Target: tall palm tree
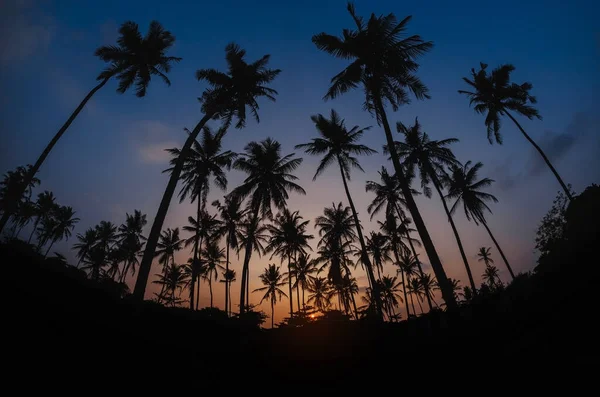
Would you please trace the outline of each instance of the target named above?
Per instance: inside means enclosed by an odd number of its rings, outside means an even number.
[[[27,174],[25,185],[16,197],[20,199],[26,186],[34,177],[50,152],[93,95],[114,76],[119,82],[117,92],[123,94],[135,83],[136,97],[144,97],[153,74],[160,77],[170,86],[170,81],[166,75],[171,69],[171,64],[182,59],[177,57],[166,56],[166,52],[175,43],[175,37],[157,21],[152,21],[145,36],[142,36],[136,23],[128,21],[121,25],[116,45],[98,47],[94,54],[110,65],[99,74],[97,80],[101,82],[91,90],[52,139]],[[2,230],[11,212],[7,211],[0,221],[0,231]]]
[[[480,161],[471,167],[471,161],[469,161],[462,166],[452,166],[451,173],[448,177],[448,182],[449,188],[447,198],[456,199],[450,211],[454,213],[461,201],[468,221],[472,219],[478,225],[480,223],[484,226],[499,252],[512,278],[515,278],[513,271],[505,255],[491,231],[484,216],[485,209],[491,213],[491,209],[487,206],[486,201],[498,202],[497,198],[491,194],[480,191],[483,188],[490,186],[494,181],[488,178],[478,180],[478,171],[483,165]]]
[[[308,291],[309,289],[308,304],[313,303],[316,308],[322,312],[324,312],[331,304],[331,297],[332,295],[331,286],[327,279],[322,277],[316,277],[311,280],[309,284]]]
[[[178,265],[174,263],[169,264],[164,273],[157,274],[157,279],[152,282],[161,285],[161,292],[159,296],[160,301],[164,299],[168,304],[169,303],[174,307],[180,300],[181,291],[183,290],[184,286],[188,284],[189,281],[183,265]],[[175,295],[177,290],[179,290],[179,297]]]
[[[398,180],[395,176],[389,175],[386,168],[382,166],[381,170],[377,172],[380,175],[381,183],[373,181],[366,181],[366,191],[375,193],[375,197],[366,210],[371,214],[371,219],[380,212],[385,204],[385,213],[386,217],[391,216],[397,216],[401,224],[407,225],[409,221],[401,207],[406,204],[401,194]],[[404,229],[406,241],[407,240],[412,253],[417,260],[418,266],[422,277],[424,274],[420,260],[415,248],[415,244],[421,244],[410,236],[411,228],[407,227]],[[427,299],[430,311],[432,308],[430,294],[427,294]],[[408,180],[412,179],[413,175],[407,173]],[[413,194],[418,194],[419,192],[412,190]],[[409,168],[406,172],[412,172]]]
[[[344,29],[341,37],[320,33],[313,36],[312,41],[320,49],[334,56],[352,62],[346,68],[332,78],[330,87],[324,99],[332,99],[362,85],[365,96],[364,108],[374,115],[379,123],[384,129],[394,168],[407,207],[416,226],[432,267],[440,284],[443,296],[450,308],[456,306],[451,287],[436,250],[410,190],[410,186],[393,145],[393,136],[385,110],[386,103],[390,105],[393,111],[398,110],[399,106],[409,102],[409,91],[418,99],[429,98],[428,89],[415,74],[419,66],[416,60],[432,48],[433,44],[422,40],[418,35],[406,36],[406,29],[410,16],[398,22],[394,14],[377,16],[373,13],[367,22],[356,14],[353,4],[349,3],[347,8],[356,26],[356,29]]]
[[[98,240],[97,229],[89,227],[83,235],[78,233],[76,237],[79,242],[73,245],[73,249],[77,250],[76,255],[78,259],[77,268],[83,260],[89,253],[93,247],[97,244]]]
[[[236,281],[236,274],[235,270],[231,269],[227,269],[222,273],[223,279],[219,281],[225,283],[226,289],[225,310],[228,316],[231,316],[231,295],[230,297],[231,289],[231,284]]]
[[[441,140],[431,140],[427,134],[421,130],[421,124],[415,118],[415,125],[407,127],[401,122],[397,122],[397,130],[404,136],[404,142],[400,141],[395,141],[396,151],[407,167],[412,170],[416,167],[418,167],[421,185],[426,196],[431,198],[431,191],[429,184],[433,185],[439,196],[451,227],[473,291],[476,291],[474,281],[468,261],[457,229],[450,212],[442,191],[443,187],[442,182],[444,180],[441,176],[445,173],[445,167],[459,164],[452,151],[448,146],[459,141],[458,139],[452,138]]]
[[[475,105],[474,109],[477,113],[486,114],[485,124],[487,128],[487,133],[490,144],[496,142],[502,145],[502,137],[500,133],[501,122],[500,117],[506,115],[512,120],[524,136],[540,154],[560,184],[569,200],[573,199],[572,195],[568,188],[541,148],[536,143],[525,131],[510,112],[524,116],[531,120],[532,118],[543,119],[538,111],[533,105],[537,103],[536,98],[529,93],[533,86],[530,82],[525,82],[520,85],[510,81],[510,75],[516,68],[510,64],[501,65],[488,74],[486,70],[488,65],[480,62],[480,70],[476,72],[474,68],[471,69],[471,78],[462,78],[474,91],[459,90],[459,94],[466,94],[470,100],[470,105]]]
[[[159,263],[163,265],[162,274],[165,278],[169,269],[169,265],[175,263],[175,259],[174,256],[177,251],[181,250],[183,241],[179,235],[179,228],[172,229],[168,228],[161,234],[161,238],[157,246],[156,255],[159,259]],[[161,291],[159,295],[159,299],[162,297],[166,284],[161,284]]]
[[[240,225],[246,213],[241,207],[241,199],[230,196],[225,196],[225,200],[223,205],[217,200],[213,201],[212,205],[216,207],[221,221],[222,234],[225,236],[226,244],[226,254],[225,271],[224,275],[231,276],[229,267],[230,261],[230,248],[237,249],[241,238]],[[225,306],[230,316],[230,290],[232,280],[228,282],[225,276]],[[235,272],[233,272],[233,279],[235,279]]]
[[[30,243],[34,233],[37,229],[39,222],[49,215],[54,211],[57,206],[55,197],[53,193],[49,191],[45,191],[39,194],[35,205],[36,209],[36,218],[34,222],[33,229],[28,239],[28,243]]]
[[[356,126],[348,130],[345,126],[344,120],[333,109],[329,119],[320,114],[311,117],[319,134],[319,138],[313,138],[310,143],[296,145],[296,149],[304,149],[309,155],[323,155],[313,179],[314,181],[331,163],[338,163],[345,191],[353,216],[361,251],[360,252],[361,260],[367,270],[367,274],[374,289],[377,309],[381,316],[383,315],[379,292],[375,289],[378,288],[372,266],[366,250],[366,246],[357,212],[346,182],[350,179],[350,168],[354,167],[364,172],[355,155],[371,155],[377,151],[358,143],[363,134],[369,127],[362,129]]]
[[[385,222],[378,221],[378,223],[382,232],[387,238],[387,242],[389,249],[394,255],[395,260],[394,264],[399,267],[400,273],[401,273],[402,285],[406,285],[404,269],[409,266],[405,263],[417,263],[416,257],[412,256],[408,251],[406,245],[402,240],[402,230],[397,221],[396,217],[392,215],[387,216]],[[410,310],[408,305],[408,301],[406,288],[403,288],[404,298],[408,319],[410,315]]]
[[[226,46],[226,59],[229,70],[225,73],[212,69],[201,69],[196,72],[197,80],[206,81],[211,86],[202,93],[201,98],[203,117],[189,135],[172,170],[171,175],[149,235],[134,292],[135,299],[143,300],[146,286],[157,242],[172,198],[184,166],[184,160],[188,157],[190,149],[200,131],[209,120],[219,118],[223,120],[225,126],[229,126],[234,117],[238,120],[236,124],[236,128],[244,128],[246,120],[246,107],[249,107],[256,120],[259,121],[258,113],[259,107],[257,99],[263,97],[275,101],[276,91],[267,86],[280,73],[280,69],[268,69],[269,54],[252,63],[247,63],[244,59],[246,52],[234,43]]]
[[[398,280],[396,276],[384,276],[379,280],[382,297],[383,304],[388,316],[388,320],[391,321],[395,317],[395,313],[394,308],[399,306],[399,302],[403,302],[403,298],[400,294],[401,290],[402,282]]]
[[[288,267],[287,278],[289,289],[290,316],[293,317],[294,313],[293,309],[292,288],[292,259],[299,254],[306,255],[306,248],[311,249],[307,242],[314,237],[305,233],[309,221],[302,221],[303,217],[299,215],[298,211],[291,212],[288,208],[284,208],[274,219],[272,224],[267,226],[270,236],[269,243],[265,249],[268,252],[272,252],[271,259],[276,255],[280,257],[282,262],[287,259]],[[298,293],[298,307],[299,305],[299,291]]]
[[[203,252],[203,257],[202,261],[204,265],[203,279],[208,280],[210,297],[210,308],[213,308],[213,303],[212,280],[214,278],[215,282],[218,278],[218,274],[220,270],[224,270],[222,264],[225,260],[225,249],[219,247],[217,240],[208,241]]]
[[[212,238],[217,238],[221,230],[222,223],[217,219],[216,215],[211,215],[204,209],[200,209],[199,218],[188,217],[188,221],[189,225],[184,226],[182,230],[192,233],[191,237],[185,240],[185,246],[193,245],[193,250],[194,256],[192,259],[190,286],[190,309],[194,309],[194,298],[197,310],[198,308],[200,289],[200,283],[196,284],[197,279],[199,275],[197,272],[202,265],[201,255],[203,242],[208,244]]]
[[[244,265],[242,271],[242,286],[239,294],[246,296],[240,296],[240,313],[244,313],[246,308],[250,306],[249,297],[249,264],[251,255],[255,250],[261,257],[265,252],[265,247],[268,243],[267,226],[261,223],[259,218],[248,213],[242,222],[240,231],[241,233],[238,249],[238,255],[243,247],[245,251],[244,258],[244,262],[246,271],[244,273]],[[242,300],[244,300],[244,304],[242,304]]]
[[[278,296],[280,301],[283,296],[288,296],[279,287],[285,285],[285,281],[283,281],[283,276],[280,272],[278,266],[277,268],[273,263],[263,270],[265,271],[260,275],[260,279],[264,286],[264,287],[256,289],[252,292],[259,292],[266,291],[260,302],[261,303],[265,300],[269,299],[271,307],[271,328],[274,328],[274,306]],[[289,298],[291,301],[291,296]]]
[[[249,222],[257,227],[260,221],[259,217],[272,219],[272,206],[281,209],[285,208],[290,191],[302,194],[306,194],[303,188],[294,182],[299,179],[291,173],[302,163],[302,158],[295,158],[293,153],[282,156],[280,143],[273,139],[268,138],[260,142],[250,142],[244,149],[245,153],[241,155],[234,163],[234,168],[243,172],[248,175],[240,186],[236,187],[230,194],[242,200],[249,197],[248,208],[250,216]],[[240,306],[241,313],[245,311],[244,291],[249,291],[248,282],[249,273],[248,267],[252,252],[252,243],[248,241],[245,252],[241,283]]]
[[[210,181],[212,177],[214,185],[224,191],[227,189],[227,179],[225,171],[230,169],[232,162],[238,154],[228,151],[221,152],[222,140],[227,130],[226,126],[221,127],[215,134],[208,125],[202,128],[202,137],[200,142],[195,140],[189,153],[183,164],[182,172],[180,177],[183,181],[183,186],[179,194],[181,204],[188,195],[193,203],[196,199],[197,205],[197,214],[196,219],[200,219],[202,210],[205,209],[207,197],[210,191]],[[167,150],[174,156],[170,162],[173,167],[164,171],[170,172],[177,164],[181,151],[176,148]],[[196,232],[194,242],[193,259],[198,261],[198,253],[201,248],[200,234]],[[191,276],[190,301],[195,301],[193,296],[196,274]],[[193,272],[195,267],[191,267]]]
[[[76,224],[77,224],[81,218],[75,217],[75,211],[70,206],[59,206],[56,210],[52,219],[53,226],[47,233],[46,240],[50,240],[50,244],[44,256],[45,257],[47,256],[51,248],[55,242],[69,239]]]
[[[305,305],[305,292],[308,288],[313,274],[317,272],[316,265],[315,261],[310,259],[309,255],[305,254],[300,254],[295,260],[292,264],[291,269],[291,273],[295,279],[295,282],[293,286],[298,291],[301,287],[302,291],[302,307],[306,306]],[[299,302],[297,307],[301,307]]]
[[[486,266],[490,266],[489,265],[494,263],[493,259],[491,257],[491,247],[480,247],[479,251],[478,251],[477,255],[479,258],[478,260],[484,262]]]

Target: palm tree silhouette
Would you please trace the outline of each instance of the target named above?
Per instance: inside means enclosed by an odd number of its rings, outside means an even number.
[[[459,164],[449,147],[450,144],[458,142],[458,139],[451,138],[438,141],[430,139],[427,133],[421,131],[421,126],[417,119],[415,119],[415,125],[408,127],[400,122],[397,123],[397,129],[404,137],[404,142],[399,141],[395,141],[396,150],[408,169],[413,171],[414,167],[418,167],[421,185],[426,196],[431,198],[431,190],[428,185],[432,183],[441,200],[460,252],[473,291],[476,291],[474,281],[468,261],[458,232],[447,205],[446,201],[442,192],[443,187],[442,182],[446,167]]]
[[[377,152],[364,145],[357,143],[363,134],[369,127],[361,129],[357,126],[347,129],[344,122],[335,110],[331,110],[330,120],[320,114],[311,117],[319,133],[320,137],[312,139],[310,143],[296,145],[295,149],[304,149],[309,155],[323,155],[313,179],[314,181],[333,161],[338,163],[345,191],[353,216],[361,251],[360,252],[361,260],[364,265],[373,288],[378,288],[371,263],[366,250],[366,246],[357,212],[346,182],[350,179],[350,168],[354,167],[364,172],[357,159],[354,155],[370,155]],[[379,292],[375,291],[375,300],[378,313],[383,316]]]
[[[152,75],[158,75],[170,86],[170,82],[166,74],[170,72],[172,62],[180,62],[181,58],[166,56],[166,52],[175,43],[175,38],[170,32],[165,30],[159,22],[152,21],[145,36],[142,36],[136,23],[128,21],[121,25],[116,45],[98,47],[94,54],[103,61],[109,63],[108,67],[101,72],[97,78],[100,83],[91,90],[48,144],[26,176],[26,183],[15,197],[15,202],[21,198],[25,188],[34,177],[50,152],[93,95],[113,77],[120,81],[116,92],[123,94],[135,83],[137,97],[144,97]],[[0,232],[4,227],[12,210],[8,209],[0,221]]]
[[[207,242],[204,252],[202,263],[203,262],[205,271],[203,273],[203,278],[208,281],[209,285],[210,299],[210,308],[213,308],[212,278],[216,281],[218,278],[218,274],[219,270],[225,270],[221,263],[225,262],[225,249],[219,247],[218,242],[214,240]]]
[[[226,289],[225,310],[230,317],[231,315],[231,283],[236,282],[236,274],[235,270],[231,269],[227,269],[222,273],[223,279],[219,281],[225,283]]]
[[[36,218],[34,222],[33,229],[28,239],[28,243],[30,243],[34,233],[37,229],[39,222],[50,215],[54,211],[57,206],[55,197],[53,193],[49,191],[45,191],[39,194],[35,206]]]
[[[284,208],[273,220],[272,224],[267,226],[270,236],[269,243],[264,250],[267,252],[272,252],[271,259],[276,255],[280,256],[282,263],[286,258],[288,262],[287,282],[288,280],[289,292],[290,316],[294,317],[292,293],[292,271],[291,266],[293,257],[296,257],[298,253],[305,254],[307,248],[312,250],[308,244],[308,240],[314,237],[305,233],[309,221],[302,221],[303,217],[299,215],[299,211],[290,212],[288,208]],[[300,309],[299,304],[299,291],[298,294],[298,309]]]
[[[436,306],[437,307],[439,307],[433,296],[433,291],[437,290],[438,288],[436,280],[429,274],[425,273],[420,276],[419,280],[420,282],[423,286],[424,292],[429,298]]]
[[[294,182],[298,178],[291,173],[302,163],[302,158],[294,158],[294,152],[282,157],[280,143],[270,138],[268,138],[260,142],[250,142],[244,149],[245,153],[241,155],[234,163],[234,168],[243,172],[248,175],[241,185],[235,188],[230,194],[242,200],[249,197],[248,208],[251,218],[249,223],[260,222],[259,217],[272,219],[272,204],[278,209],[284,209],[289,196],[288,192],[294,192],[302,194],[306,194],[303,188]],[[244,262],[242,273],[240,301],[240,310],[242,314],[245,310],[244,299],[244,290],[249,291],[248,283],[249,279],[248,265],[252,254],[252,244],[246,246]]]
[[[72,207],[66,206],[59,206],[54,212],[48,223],[44,224],[43,237],[41,240],[44,241],[43,246],[49,239],[50,243],[44,256],[47,257],[48,253],[55,242],[69,239],[75,226],[79,222],[80,218],[74,216],[75,212]]]
[[[271,328],[274,328],[274,306],[278,296],[280,301],[283,296],[288,296],[278,287],[285,285],[285,281],[283,281],[283,276],[280,272],[278,267],[272,264],[265,268],[263,274],[260,275],[260,279],[264,286],[264,287],[256,289],[252,292],[259,292],[266,291],[260,302],[261,303],[265,300],[269,299],[271,307]],[[289,298],[291,301],[291,296]]]
[[[490,266],[489,265],[494,263],[493,259],[491,257],[491,252],[490,254],[491,247],[480,247],[479,251],[478,251],[477,255],[479,258],[478,260],[484,262],[486,266]]]
[[[180,296],[184,286],[189,283],[188,276],[184,270],[184,266],[172,263],[165,269],[165,273],[157,274],[158,279],[153,281],[153,283],[161,285],[161,293],[158,295],[159,301],[166,300],[164,301],[174,307],[178,303],[181,301]],[[175,296],[176,290],[179,290],[179,297]]]
[[[183,166],[180,178],[183,182],[183,186],[179,194],[181,204],[189,194],[192,203],[197,200],[197,215],[196,219],[200,219],[202,210],[206,207],[206,202],[210,189],[210,180],[212,176],[215,185],[223,191],[227,189],[227,179],[224,169],[229,170],[233,161],[237,155],[230,151],[221,152],[222,139],[227,131],[226,127],[222,127],[215,133],[207,126],[203,126],[201,142],[194,140],[190,153],[184,160]],[[181,154],[179,149],[175,148],[166,150],[173,155],[170,163],[173,167],[164,171],[170,172],[176,165]],[[196,233],[194,242],[193,259],[198,260],[198,253],[201,248],[200,233]],[[191,274],[190,303],[194,302],[194,288],[197,274]],[[194,265],[191,272],[194,272]]]
[[[248,106],[258,123],[258,114],[259,106],[256,100],[262,96],[275,102],[276,91],[266,86],[280,73],[280,69],[270,69],[266,67],[269,60],[269,55],[264,56],[255,62],[248,64],[244,59],[246,52],[234,43],[226,46],[226,59],[229,70],[225,73],[212,69],[201,69],[196,72],[197,80],[205,80],[211,86],[204,91],[199,99],[202,105],[203,117],[189,135],[172,170],[171,175],[151,229],[146,246],[134,292],[135,299],[143,300],[146,286],[157,242],[172,198],[189,151],[201,130],[209,120],[219,118],[223,120],[225,127],[229,126],[235,116],[238,120],[235,127],[244,128],[246,120],[246,106]]]
[[[31,199],[32,189],[41,183],[38,178],[33,178],[27,182],[29,173],[32,167],[30,164],[25,167],[23,166],[19,166],[13,171],[8,171],[3,177],[3,179],[0,183],[0,213],[2,213],[2,217],[7,216],[6,221],[12,216],[12,212],[20,202],[24,195],[26,200]],[[12,205],[16,206],[11,209]],[[0,232],[3,230],[0,227]]]
[[[162,275],[167,278],[170,264],[175,264],[174,254],[183,248],[181,246],[183,242],[179,235],[179,228],[172,229],[168,227],[161,235],[160,241],[157,246],[156,255],[159,259],[159,263],[163,265]],[[161,286],[161,290],[159,294],[159,301],[162,299],[164,290],[167,285],[163,283]]]
[[[240,294],[245,296],[240,296],[240,313],[244,313],[246,308],[250,307],[249,296],[249,270],[248,266],[252,252],[256,251],[260,257],[265,253],[265,245],[268,243],[267,226],[262,224],[259,218],[250,214],[248,214],[241,223],[241,235],[238,248],[238,256],[243,246],[245,250],[244,262],[246,270],[245,273],[242,268],[242,284]],[[242,298],[244,301],[246,306],[241,304]]]
[[[309,255],[305,254],[300,254],[291,265],[291,275],[295,278],[295,282],[293,286],[297,291],[302,287],[302,306],[298,303],[298,307],[303,307],[305,307],[305,290],[308,289],[313,274],[317,272],[316,265],[315,261],[310,259]]]
[[[498,285],[501,285],[501,283],[498,270],[495,266],[491,265],[486,265],[486,267],[482,276],[483,281],[488,283],[489,287],[493,289],[497,288]]]
[[[131,269],[131,274],[135,275],[135,268],[139,263],[138,255],[142,249],[146,239],[142,234],[144,226],[147,224],[146,215],[141,213],[139,210],[134,210],[133,214],[126,213],[126,220],[118,229],[119,233],[117,236],[119,246],[124,264],[119,281],[124,283],[127,272]]]
[[[76,255],[78,259],[77,266],[78,267],[86,256],[88,256],[92,248],[97,244],[98,240],[97,229],[89,227],[83,235],[78,233],[76,237],[79,242],[73,245],[73,249],[78,250]]]
[[[462,166],[453,166],[447,180],[449,187],[447,198],[457,199],[450,210],[453,214],[462,200],[466,217],[470,222],[471,218],[478,225],[480,221],[485,227],[504,261],[512,278],[515,278],[514,274],[510,265],[498,243],[487,224],[484,214],[485,210],[492,212],[484,201],[490,201],[497,202],[496,196],[480,191],[480,189],[490,186],[494,181],[488,178],[484,178],[478,181],[478,171],[484,165],[480,162],[476,163],[473,167],[470,167],[471,162],[469,161]]]
[[[36,217],[36,204],[28,199],[26,199],[18,204],[18,208],[16,212],[13,216],[14,224],[14,230],[13,237],[17,238],[24,227],[30,223],[32,219]]]
[[[395,112],[401,105],[409,103],[409,91],[418,99],[429,98],[428,89],[415,74],[419,66],[416,59],[431,49],[434,44],[422,40],[418,35],[406,36],[406,29],[410,16],[398,22],[394,14],[383,15],[378,17],[372,13],[368,21],[356,15],[353,3],[348,3],[347,8],[357,29],[344,29],[342,37],[321,33],[313,36],[312,41],[320,49],[338,58],[350,60],[350,65],[333,77],[325,99],[332,99],[362,85],[365,93],[364,108],[374,115],[379,123],[384,129],[394,168],[397,177],[409,211],[418,231],[436,276],[440,283],[443,297],[451,308],[456,306],[449,282],[431,238],[412,195],[409,184],[393,144],[393,135],[384,109],[387,102]]]
[[[229,269],[230,259],[230,247],[237,250],[238,243],[241,239],[240,225],[246,213],[241,207],[241,199],[230,196],[225,196],[223,205],[217,200],[213,201],[212,205],[217,208],[221,223],[222,233],[225,237],[226,243],[226,261],[224,277],[225,277],[225,308],[230,316],[230,290],[231,283],[235,278],[235,271],[232,276]],[[227,277],[232,277],[231,281],[227,281]]]
[[[397,276],[383,276],[380,281],[380,288],[382,296],[382,300],[384,304],[384,308],[386,309],[389,322],[395,317],[395,312],[394,308],[399,306],[399,301],[403,303],[403,299],[400,294],[401,290],[402,282],[398,281]]]
[[[320,277],[316,277],[310,281],[308,289],[310,293],[307,301],[309,304],[313,303],[316,308],[322,312],[324,312],[331,304],[331,299],[332,295],[331,286],[327,279]]]
[[[393,261],[389,255],[390,248],[387,244],[387,237],[380,233],[372,231],[367,239],[366,246],[367,252],[372,256],[373,260],[378,272],[378,279],[381,280],[381,273],[383,270],[383,264],[388,261]]]
[[[466,94],[470,100],[470,105],[475,105],[474,109],[477,113],[486,114],[485,124],[487,128],[487,133],[490,144],[496,142],[502,145],[502,137],[500,133],[500,117],[506,115],[512,120],[526,138],[540,154],[560,184],[569,200],[573,199],[571,193],[543,151],[525,131],[509,111],[514,112],[530,119],[536,118],[542,120],[541,116],[536,108],[532,106],[537,103],[536,98],[529,93],[533,86],[530,82],[519,84],[510,82],[510,75],[516,68],[510,64],[501,65],[488,74],[486,70],[488,65],[480,62],[480,70],[476,72],[474,68],[471,69],[471,78],[462,78],[474,91],[459,90],[459,94]]]

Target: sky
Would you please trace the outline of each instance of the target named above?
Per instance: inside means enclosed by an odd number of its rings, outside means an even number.
[[[377,180],[380,166],[392,167],[382,154],[383,131],[369,114],[363,111],[361,90],[332,101],[322,101],[331,77],[347,64],[315,49],[310,37],[320,32],[338,34],[353,23],[345,8],[345,1],[170,1],[140,1],[0,0],[0,173],[33,161],[91,88],[104,65],[92,55],[96,47],[115,43],[119,25],[128,19],[137,22],[143,34],[154,18],[177,37],[170,54],[184,58],[170,73],[171,87],[154,78],[145,98],[116,93],[117,82],[111,81],[94,96],[49,156],[38,175],[42,182],[36,191],[53,190],[60,204],[72,206],[81,219],[71,239],[56,244],[56,250],[76,262],[71,246],[77,234],[105,219],[120,224],[136,208],[148,215],[147,234],[166,186],[167,148],[181,147],[186,137],[183,127],[192,128],[202,116],[197,100],[205,86],[194,79],[197,68],[225,68],[224,47],[233,40],[246,49],[249,62],[270,53],[272,67],[283,69],[273,86],[279,93],[276,103],[260,102],[261,123],[250,121],[244,130],[231,129],[224,140],[224,148],[241,153],[246,143],[271,137],[281,141],[284,155],[294,151],[294,145],[309,141],[317,133],[309,116],[336,109],[348,126],[373,126],[362,142],[380,153],[359,159],[366,173],[354,169],[349,187],[366,232],[377,229],[376,221],[370,222],[366,208],[373,197],[365,192],[365,180]],[[482,116],[476,114],[457,90],[466,87],[461,79],[482,61],[494,67],[504,63],[515,64],[514,82],[531,81],[543,121],[518,118],[524,129],[539,143],[565,180],[578,192],[600,180],[599,94],[600,90],[600,29],[596,20],[600,7],[595,1],[460,1],[397,2],[387,1],[356,1],[359,15],[395,13],[399,18],[412,14],[409,31],[435,43],[433,50],[422,58],[418,75],[429,88],[433,99],[413,102],[387,115],[391,122],[413,123],[416,117],[432,139],[459,138],[453,149],[459,160],[485,163],[480,175],[496,180],[489,191],[499,199],[487,221],[516,272],[530,271],[535,265],[534,238],[540,220],[550,207],[560,187],[539,156],[509,120],[502,123],[504,145],[489,145]],[[334,166],[313,182],[312,177],[320,160],[296,151],[305,160],[296,173],[307,196],[292,195],[287,205],[310,221],[309,230],[316,236],[313,219],[334,202],[347,203],[339,173]],[[439,198],[418,197],[417,201],[448,275],[468,285],[466,272]],[[477,285],[484,268],[475,255],[481,246],[490,247],[504,282],[510,277],[485,229],[468,222],[460,211],[455,218]],[[174,199],[163,228],[184,226],[195,207]],[[278,258],[252,256],[250,290],[261,287],[258,276],[269,263],[279,264]],[[215,304],[224,306],[223,283],[214,283]],[[229,174],[229,191],[241,182],[245,175],[233,170]],[[276,304],[275,322],[287,315],[288,301]],[[368,285],[364,273],[359,267],[355,273],[361,287]],[[208,287],[202,284],[201,305],[209,304]],[[239,280],[232,288],[233,303],[239,302]],[[175,259],[185,264],[190,252],[181,250]],[[241,274],[241,261],[233,254],[232,268]],[[220,198],[224,193],[213,186],[209,200]],[[383,273],[394,275],[397,271],[388,263]],[[258,304],[262,295],[253,292],[250,302]],[[260,307],[269,314],[271,310],[266,302]]]

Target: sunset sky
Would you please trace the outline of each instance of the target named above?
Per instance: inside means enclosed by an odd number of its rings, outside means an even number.
[[[364,190],[366,180],[377,180],[380,166],[392,167],[381,153],[385,136],[372,117],[363,110],[361,89],[333,101],[323,102],[329,79],[347,64],[315,49],[310,37],[322,31],[336,35],[353,24],[343,1],[204,1],[188,2],[140,1],[0,0],[0,173],[33,161],[95,82],[104,65],[92,55],[97,46],[116,43],[118,25],[127,20],[137,21],[143,34],[153,18],[161,22],[177,39],[170,55],[183,57],[169,76],[173,84],[169,88],[159,79],[153,80],[145,99],[136,98],[133,92],[116,94],[116,81],[109,82],[86,107],[52,152],[38,175],[43,182],[38,190],[53,190],[60,204],[73,206],[81,220],[74,235],[104,219],[120,224],[136,208],[148,215],[147,235],[168,178],[160,172],[167,167],[169,156],[163,149],[182,146],[186,136],[183,127],[192,128],[202,116],[197,100],[205,86],[193,78],[198,68],[225,68],[224,47],[233,40],[248,51],[248,61],[271,53],[271,66],[283,70],[272,86],[280,92],[276,103],[261,102],[261,124],[251,121],[245,130],[230,129],[223,147],[240,153],[247,142],[272,137],[282,142],[284,155],[294,151],[294,145],[306,142],[317,133],[309,116],[336,109],[349,126],[373,126],[362,142],[380,153],[359,159],[366,172],[353,171],[350,188],[366,233],[378,227],[365,210],[373,197]],[[455,137],[461,141],[453,148],[458,159],[484,162],[481,176],[496,180],[489,192],[499,199],[488,222],[516,272],[531,270],[535,266],[534,238],[537,225],[552,203],[560,185],[510,120],[503,123],[504,145],[489,145],[481,114],[477,116],[457,90],[466,87],[461,79],[482,61],[493,67],[510,62],[518,68],[512,76],[515,82],[531,81],[543,121],[519,119],[526,131],[541,145],[565,180],[578,192],[600,179],[599,99],[600,39],[597,17],[600,7],[595,1],[407,2],[387,1],[356,1],[357,13],[364,15],[394,12],[399,18],[414,15],[408,31],[433,41],[436,47],[422,59],[419,75],[431,92],[432,100],[416,102],[388,114],[390,121],[412,124],[416,116],[432,139]],[[305,160],[296,174],[308,195],[291,197],[288,206],[310,221],[309,230],[316,236],[313,219],[334,202],[347,202],[338,170],[334,167],[312,182],[319,159],[295,152]],[[467,285],[466,272],[438,197],[416,199],[448,275]],[[476,261],[479,246],[494,246],[484,229],[468,222],[460,211],[455,217],[477,284],[481,282],[483,264]],[[194,212],[194,206],[174,199],[164,227],[182,227]],[[251,262],[251,290],[260,287],[258,275],[270,263],[279,263],[279,259],[259,258],[255,253]],[[239,273],[232,290],[234,305],[238,302],[241,263],[234,255],[232,267]],[[56,244],[56,250],[76,262],[71,248],[76,238]],[[491,250],[504,282],[510,278],[495,248]],[[229,174],[229,190],[241,183],[245,175],[233,170]],[[275,322],[287,315],[287,300],[277,304]],[[215,283],[215,303],[224,306],[222,283]],[[201,305],[208,305],[208,285],[202,284]],[[355,274],[362,287],[368,283],[359,267]],[[177,262],[185,263],[190,251],[178,252]],[[224,195],[213,186],[209,202]],[[251,303],[259,303],[260,294],[251,294]],[[395,274],[395,269],[389,264],[384,273]],[[261,308],[270,314],[267,302]]]

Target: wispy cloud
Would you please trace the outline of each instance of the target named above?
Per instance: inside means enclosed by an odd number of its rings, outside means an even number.
[[[183,133],[159,121],[147,120],[136,122],[132,128],[135,148],[137,152],[139,161],[144,163],[167,164],[171,156],[164,149],[182,146],[175,138],[179,137],[183,139]]]

